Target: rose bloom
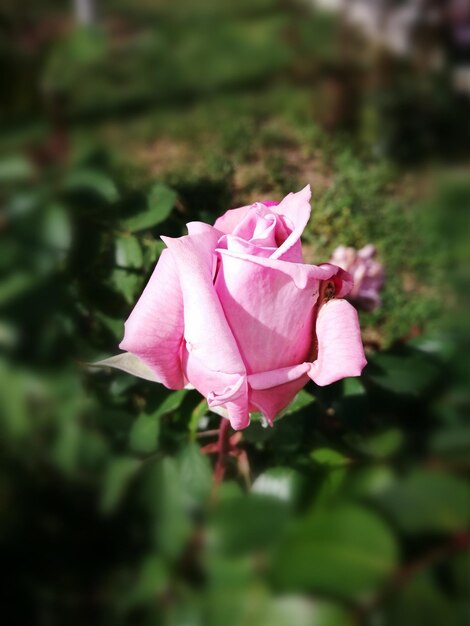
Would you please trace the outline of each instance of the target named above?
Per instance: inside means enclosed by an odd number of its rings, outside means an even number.
[[[353,288],[350,275],[332,264],[304,265],[300,237],[310,215],[310,189],[307,185],[301,192],[288,194],[280,203],[261,202],[228,211],[212,225],[194,221],[187,225],[189,234],[178,238],[162,237],[166,246],[146,287],[125,325],[125,335],[120,347],[141,359],[153,372],[158,380],[170,389],[180,389],[190,384],[206,397],[209,407],[226,414],[234,429],[243,429],[250,423],[250,412],[261,412],[270,424],[278,413],[292,401],[298,391],[311,379],[319,385],[325,385],[346,377],[359,375],[366,364],[356,310],[343,298]]]
[[[376,250],[372,244],[368,244],[358,251],[352,247],[338,246],[334,251],[330,259],[331,263],[335,264],[351,274],[353,279],[353,286],[347,298],[355,305],[367,311],[371,311],[379,307],[381,303],[379,292],[384,282],[384,269],[382,264],[375,260]]]

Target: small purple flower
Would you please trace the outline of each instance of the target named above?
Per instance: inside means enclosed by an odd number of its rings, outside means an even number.
[[[354,285],[351,291],[348,295],[347,299],[357,306],[367,311],[371,311],[379,307],[381,303],[379,292],[384,282],[385,274],[383,265],[375,259],[376,253],[375,245],[368,244],[358,251],[354,247],[338,246],[334,251],[330,260],[331,263],[340,267],[351,274],[353,278]]]

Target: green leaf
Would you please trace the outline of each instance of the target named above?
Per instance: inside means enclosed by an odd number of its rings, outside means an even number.
[[[56,203],[49,206],[47,211],[44,216],[44,220],[42,225],[43,235],[43,239],[46,244],[63,252],[68,250],[72,242],[72,226],[66,208],[62,205]]]
[[[311,453],[311,458],[324,472],[318,474],[322,479],[318,490],[315,497],[315,501],[317,506],[321,504],[330,503],[342,494],[342,487],[348,475],[347,466],[351,463],[351,459],[349,459],[335,450],[328,448],[319,448]]]
[[[434,356],[441,360],[450,361],[455,356],[456,348],[455,343],[450,336],[446,336],[446,334],[428,334],[424,333],[419,335],[408,342],[408,345],[414,347],[423,352]]]
[[[325,475],[315,495],[315,504],[318,506],[330,505],[338,502],[338,499],[341,499],[344,493],[343,489],[348,475],[348,469],[344,466],[342,467],[328,467]]]
[[[352,428],[360,427],[364,422],[368,414],[368,398],[362,383],[360,379],[356,378],[347,378],[342,381],[342,395],[334,400],[332,404],[335,413],[342,422]]]
[[[130,448],[134,452],[144,454],[150,454],[156,450],[158,443],[158,438],[160,427],[160,420],[154,415],[149,415],[145,413],[141,413],[137,418],[133,424],[130,432],[129,439]]]
[[[47,201],[46,194],[42,188],[38,187],[28,188],[25,186],[21,191],[17,191],[5,202],[4,211],[9,220],[20,219],[24,217],[28,217],[36,211]]]
[[[141,268],[143,261],[143,255],[141,246],[137,238],[129,235],[117,237],[115,241],[115,253],[116,263],[122,268]]]
[[[80,169],[72,171],[68,174],[64,182],[64,189],[69,192],[90,192],[95,194],[110,203],[114,202],[118,199],[119,195],[117,188],[113,181],[106,175],[100,172],[90,169]]]
[[[434,433],[430,442],[430,448],[431,452],[441,457],[456,460],[467,461],[470,455],[470,428],[465,426],[458,426],[460,427],[442,429]]]
[[[122,338],[124,331],[124,326],[122,318],[116,319],[108,316],[103,313],[96,311],[95,316],[103,325],[108,331],[118,339]]]
[[[116,287],[122,294],[129,304],[133,304],[142,285],[143,276],[133,270],[142,269],[143,261],[143,256],[142,249],[138,240],[131,235],[117,237],[115,241],[115,255],[118,268],[114,270],[111,277],[112,281]]]
[[[137,579],[124,592],[122,596],[118,599],[119,605],[128,610],[135,607],[148,604],[154,600],[157,594],[163,593],[168,583],[168,573],[163,560],[160,556],[150,555],[144,559],[137,574]]]
[[[183,389],[172,392],[168,395],[159,406],[156,413],[159,417],[173,412],[177,410],[180,406],[187,393],[187,389]]]
[[[401,529],[409,533],[438,532],[454,532],[464,529],[468,524],[470,517],[470,489],[464,480],[453,475],[438,471],[419,469],[414,471],[401,481],[396,482],[376,499]]]
[[[28,398],[24,390],[31,386],[28,375],[20,371],[12,370],[10,364],[0,358],[0,394],[2,401],[0,408],[0,430],[2,438],[7,442],[11,442],[17,439],[21,439],[28,436],[32,427],[32,421],[31,410],[28,406]]]
[[[158,439],[161,423],[161,418],[166,414],[171,413],[179,407],[187,391],[183,389],[169,394],[157,408],[150,414],[145,412],[140,414],[132,426],[129,437],[129,444],[132,451],[142,454],[149,454],[155,451],[158,445]],[[197,452],[193,451],[191,457],[195,465],[191,470],[186,473],[190,474],[199,475],[202,485],[204,481],[201,472],[201,463],[209,463],[206,457],[201,460],[198,467],[194,456]],[[198,489],[198,485],[194,485],[194,489]]]
[[[224,554],[241,556],[242,553],[265,550],[275,544],[284,533],[290,520],[290,509],[285,502],[276,497],[254,494],[229,498],[219,502],[214,512],[210,532],[214,548]]]
[[[143,361],[136,356],[127,352],[122,353],[93,363],[88,363],[87,366],[93,368],[109,368],[118,369],[143,379],[155,382],[159,382],[154,373]]]
[[[124,269],[115,269],[110,276],[113,284],[117,290],[124,298],[129,305],[134,305],[139,292],[141,291],[142,283],[141,277]]]
[[[209,410],[207,402],[204,397],[196,406],[192,411],[188,426],[189,431],[192,439],[194,440],[200,424],[202,419],[206,415]]]
[[[143,264],[146,270],[154,267],[160,255],[165,248],[166,247],[163,241],[148,238],[148,237],[141,238],[141,242],[143,249],[144,262]]]
[[[346,457],[342,454],[335,450],[330,448],[319,448],[314,451],[310,455],[313,460],[318,464],[330,467],[342,467],[349,464],[352,461]]]
[[[155,529],[157,544],[163,555],[171,559],[175,558],[180,554],[191,531],[191,526],[186,507],[186,498],[181,485],[179,462],[175,458],[165,457],[159,465],[160,478],[158,523]]]
[[[328,509],[315,508],[313,512],[301,521],[285,542],[281,544],[273,565],[272,576],[279,588],[291,590],[310,590],[321,593],[330,594],[349,600],[356,600],[368,597],[381,587],[392,573],[397,563],[397,551],[394,537],[382,521],[370,512],[354,506],[344,505]]]
[[[109,440],[99,433],[91,430],[82,430],[79,442],[78,459],[81,470],[92,470],[90,471],[100,470],[107,462],[110,456],[110,447]]]
[[[108,514],[113,512],[119,505],[132,478],[140,467],[141,463],[139,460],[126,456],[114,457],[109,463],[102,488],[100,505],[101,511]]]
[[[14,325],[12,324],[5,323],[0,319],[0,349],[10,349],[16,346],[18,341],[18,333]]]
[[[0,284],[0,305],[3,306],[16,298],[21,296],[30,289],[33,288],[36,283],[34,276],[29,275],[26,273],[22,273],[16,272],[4,279]]]
[[[277,419],[290,415],[307,407],[314,403],[316,399],[310,394],[304,390],[300,390],[297,394],[292,402],[282,411],[280,415]]]
[[[402,446],[404,442],[404,434],[398,429],[390,429],[370,437],[365,437],[355,433],[349,433],[344,438],[347,443],[354,449],[368,456],[378,459],[385,459],[394,455]]]
[[[463,625],[452,603],[437,586],[429,574],[425,572],[413,578],[396,593],[385,606],[386,612],[386,618],[383,623],[387,626],[458,626]]]
[[[205,500],[209,496],[213,482],[211,465],[208,456],[201,453],[199,446],[195,443],[190,443],[181,452],[178,458],[179,464],[180,478],[181,486],[185,495],[187,503],[191,505],[196,504]]]
[[[52,456],[55,462],[65,475],[70,475],[76,469],[77,465],[78,455],[81,433],[79,425],[77,421],[72,415],[68,415],[61,423],[59,433],[53,449]]]
[[[353,498],[372,498],[386,491],[395,482],[395,476],[393,471],[389,466],[373,464],[375,465],[358,468],[350,477],[348,481],[348,485],[347,496]]]
[[[440,376],[439,366],[426,354],[420,351],[411,349],[398,353],[377,353],[370,361],[369,367],[366,371],[369,378],[375,383],[385,389],[394,393],[409,395],[420,395],[430,388]]]
[[[33,167],[30,161],[26,158],[20,155],[16,155],[0,160],[0,182],[5,183],[15,182],[16,183],[25,181],[31,179],[34,173]]]
[[[151,228],[165,220],[171,213],[175,204],[177,197],[176,193],[170,188],[162,184],[155,184],[152,188],[148,196],[146,210],[139,213],[127,219],[122,222],[123,227],[132,232],[140,231]]]
[[[259,617],[257,613],[258,603],[264,600],[263,590],[260,589],[253,571],[253,566],[250,557],[246,555],[234,555],[228,558],[218,555],[211,554],[208,564],[208,576],[210,584],[208,598],[210,605],[211,624],[215,626],[222,624],[226,626],[240,626],[244,624],[259,624]],[[256,611],[255,620],[252,611]],[[260,599],[260,590],[262,595]]]
[[[365,394],[365,390],[363,385],[360,379],[355,377],[351,377],[343,380],[343,396],[356,396]]]

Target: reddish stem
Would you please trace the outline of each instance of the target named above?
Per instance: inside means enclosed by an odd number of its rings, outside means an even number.
[[[225,465],[225,460],[229,450],[229,437],[231,428],[229,419],[222,418],[218,434],[217,449],[218,447],[218,454],[214,472],[214,480],[215,486],[218,486],[222,481],[224,477],[226,468]]]

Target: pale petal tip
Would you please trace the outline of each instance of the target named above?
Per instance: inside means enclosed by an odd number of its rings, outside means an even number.
[[[311,196],[311,185],[309,184],[308,183],[305,187],[298,192],[299,193],[305,196],[307,200],[310,200]]]
[[[338,369],[318,368],[318,362],[313,362],[308,373],[309,377],[319,386],[323,387],[329,385],[346,378],[360,377],[367,363],[365,355],[354,363],[350,363],[343,369]]]
[[[250,422],[250,418],[248,413],[246,417],[242,418],[238,416],[231,416],[229,413],[229,419],[232,429],[237,431],[242,430],[249,426]]]

